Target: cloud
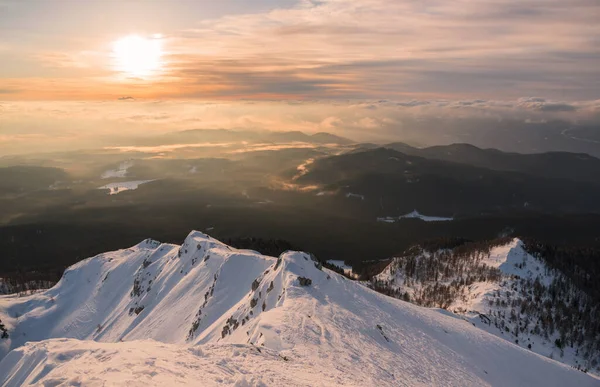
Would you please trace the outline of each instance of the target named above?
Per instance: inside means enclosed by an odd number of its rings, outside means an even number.
[[[21,91],[17,89],[7,88],[0,88],[0,94],[15,94],[20,92]]]
[[[460,99],[468,96],[491,98],[500,96],[511,98],[533,93],[554,97],[567,94],[572,98],[597,97],[599,90],[594,80],[600,77],[597,60],[600,54],[597,42],[600,37],[600,30],[594,16],[600,11],[600,4],[591,0],[556,1],[489,1],[427,2],[372,0],[332,0],[316,2],[305,2],[293,9],[279,9],[266,13],[233,16],[202,22],[198,28],[186,31],[183,36],[173,35],[173,47],[178,53],[167,71],[169,76],[197,86],[198,92],[184,95],[238,96],[243,95],[279,95],[294,98],[399,98],[406,96],[429,98],[433,96]],[[560,110],[559,106],[543,105],[543,109]]]
[[[441,120],[441,128],[445,125],[443,120],[480,119],[500,121],[509,119],[524,122],[562,120],[568,122],[593,122],[600,125],[600,100],[570,102],[527,97],[514,100],[476,99],[453,100],[449,99],[409,100],[371,100],[361,101],[313,100],[309,101],[291,100],[215,101],[201,102],[194,100],[128,100],[128,104],[115,99],[105,101],[23,102],[3,103],[0,108],[5,134],[35,133],[76,134],[80,136],[100,136],[117,137],[125,135],[142,135],[162,133],[175,130],[204,128],[209,129],[297,130],[309,132],[326,131],[367,140],[373,135],[383,134],[388,135],[397,129],[409,126],[423,120]]]
[[[577,107],[567,103],[547,103],[539,106],[538,109],[543,111],[554,112],[565,112],[577,110]]]
[[[436,99],[471,100],[516,99],[524,95],[539,95],[549,99],[573,101],[599,98],[598,80],[600,76],[600,25],[597,21],[600,5],[597,0],[481,0],[433,1],[391,0],[323,0],[319,1],[299,1],[296,6],[198,21],[192,28],[170,31],[164,37],[165,60],[160,76],[152,79],[115,79],[114,71],[101,58],[110,55],[99,46],[80,51],[42,53],[36,58],[54,71],[63,70],[65,80],[56,78],[54,88],[40,77],[18,98],[45,99],[89,99],[116,98],[124,93],[135,98],[270,99],[374,99],[405,100],[407,104]],[[538,110],[568,112],[568,106],[540,104]],[[64,70],[73,68],[79,78],[74,79]]]
[[[335,130],[335,128],[340,127],[343,123],[343,122],[340,118],[332,116],[326,118],[321,121],[320,126],[323,130]]]
[[[428,105],[431,103],[428,101],[423,101],[413,100],[411,101],[401,102],[397,102],[396,105],[398,106],[407,107],[411,107]]]
[[[521,98],[518,102],[520,106],[530,109],[545,112],[570,112],[575,111],[579,108],[576,104],[564,102],[547,101],[543,98],[537,97],[531,97],[527,98]]]

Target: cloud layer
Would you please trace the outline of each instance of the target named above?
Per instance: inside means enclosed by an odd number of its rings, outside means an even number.
[[[525,139],[534,128],[543,139],[545,131],[556,134],[569,129],[574,125],[584,125],[600,140],[600,100],[576,102],[548,100],[538,97],[527,97],[514,100],[380,100],[343,102],[328,100],[302,101],[297,100],[279,101],[232,101],[200,102],[196,100],[169,100],[139,101],[127,99],[104,102],[0,102],[0,155],[27,152],[35,152],[136,144],[135,138],[188,129],[217,129],[322,132],[329,132],[361,141],[387,142],[404,141],[426,145],[456,142],[474,142],[486,136],[500,136],[506,130]]]
[[[442,0],[333,0],[311,1],[298,1],[293,7],[224,16],[187,25],[164,32],[165,63],[161,75],[153,79],[125,79],[117,77],[110,65],[107,45],[97,36],[90,40],[92,48],[37,53],[34,59],[53,69],[52,76],[35,76],[31,73],[5,79],[3,97],[30,99],[99,99],[130,95],[137,98],[262,99],[456,99],[516,99],[524,95],[537,95],[550,99],[571,101],[600,99],[600,3],[596,0],[459,0],[450,2]],[[537,109],[564,111],[569,107],[541,103]]]

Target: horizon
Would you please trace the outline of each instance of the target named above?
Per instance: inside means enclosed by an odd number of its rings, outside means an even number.
[[[325,132],[367,142],[401,141],[432,146],[455,141],[459,125],[498,128],[507,120],[523,126],[549,126],[559,120],[565,132],[573,125],[600,126],[600,27],[597,22],[600,5],[593,0],[547,1],[426,2],[375,0],[262,0],[250,2],[231,0],[213,3],[178,0],[166,3],[155,1],[30,1],[0,0],[0,54],[4,60],[0,73],[0,154],[32,153],[40,149],[75,149],[122,138],[192,129],[214,129]],[[570,140],[598,143],[597,136],[571,135]],[[434,130],[442,124],[447,132]]]

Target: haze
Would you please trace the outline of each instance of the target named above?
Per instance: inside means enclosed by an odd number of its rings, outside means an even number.
[[[495,128],[501,120],[540,124],[560,120],[567,131],[573,123],[596,126],[600,121],[600,25],[600,4],[591,0],[557,1],[429,1],[425,2],[376,0],[280,1],[161,2],[149,1],[28,1],[0,0],[0,155],[123,144],[122,137],[187,129],[300,130],[310,133],[326,131],[365,142],[406,141],[421,145],[464,141],[452,128],[458,126]],[[598,137],[587,130],[585,136],[575,135],[585,153]],[[574,150],[576,144],[522,149],[527,151]],[[455,123],[463,119],[477,120],[476,124]],[[440,129],[437,119],[447,123]]]

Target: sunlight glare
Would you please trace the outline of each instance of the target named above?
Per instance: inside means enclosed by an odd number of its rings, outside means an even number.
[[[162,46],[159,34],[155,34],[152,38],[146,38],[136,35],[130,35],[117,40],[113,45],[113,56],[115,64],[115,68],[119,71],[133,77],[147,77],[159,71],[162,66]]]

